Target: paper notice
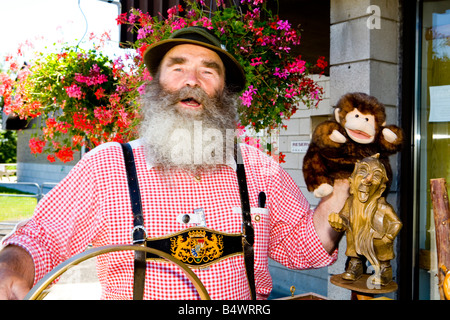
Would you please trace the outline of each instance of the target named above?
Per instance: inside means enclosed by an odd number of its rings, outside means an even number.
[[[435,86],[429,88],[430,92],[430,111],[429,122],[446,122],[450,121],[450,85],[446,85],[444,86]]]

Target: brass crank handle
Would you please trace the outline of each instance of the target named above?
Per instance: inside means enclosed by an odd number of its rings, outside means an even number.
[[[58,277],[72,267],[84,261],[102,254],[118,251],[125,251],[129,250],[138,251],[142,251],[159,256],[180,267],[184,273],[193,284],[200,296],[201,300],[210,300],[209,294],[200,280],[193,271],[182,262],[168,254],[159,250],[138,245],[109,245],[90,249],[74,256],[59,265],[41,279],[29,292],[24,299],[27,300],[42,300],[47,294],[44,290]]]

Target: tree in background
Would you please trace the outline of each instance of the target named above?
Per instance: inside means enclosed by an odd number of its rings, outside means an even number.
[[[16,163],[17,159],[17,132],[13,131],[0,130],[0,163]],[[4,108],[3,107],[3,99],[0,99],[0,109]],[[2,122],[2,115],[0,111],[0,125]]]

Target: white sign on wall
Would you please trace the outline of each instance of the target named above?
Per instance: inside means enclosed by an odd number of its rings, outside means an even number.
[[[291,141],[291,153],[306,153],[310,143],[309,141]]]

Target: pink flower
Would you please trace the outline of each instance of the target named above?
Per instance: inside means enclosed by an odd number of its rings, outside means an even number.
[[[137,39],[142,39],[146,38],[147,34],[153,34],[154,31],[153,30],[151,26],[145,26],[144,28],[140,28],[138,31]]]
[[[138,16],[132,13],[131,12],[128,18],[128,23],[133,24],[134,24],[138,17]]]
[[[297,90],[293,87],[293,84],[290,84],[288,89],[287,87],[285,90],[286,94],[285,93],[285,98],[292,98],[298,94],[299,93],[295,91]]]
[[[252,58],[251,61],[250,65],[255,66],[263,64],[263,62],[261,62],[261,57],[256,57],[258,58]]]
[[[168,19],[172,19],[178,12],[182,12],[184,10],[182,6],[180,5],[176,6],[174,6],[168,9],[167,11],[168,15]]]
[[[82,92],[80,87],[79,87],[75,84],[74,84],[69,87],[64,87],[69,97],[79,99],[79,100],[83,98],[84,94]]]
[[[188,25],[186,21],[182,18],[181,18],[174,20],[171,24],[172,28],[172,32],[173,31],[184,28],[185,27]]]
[[[91,68],[89,72],[91,74],[99,74],[101,71],[100,66],[99,68],[97,64],[94,64]]]
[[[202,26],[208,29],[212,30],[213,28],[211,20],[207,17],[205,15],[198,20],[193,22],[192,25],[195,26]]]
[[[290,73],[286,70],[281,71],[281,69],[277,67],[275,68],[275,72],[272,74],[278,77],[283,79],[287,79],[287,78],[289,74]]]
[[[250,85],[246,91],[244,92],[240,98],[242,100],[242,104],[248,107],[250,107],[251,103],[253,99],[253,95],[257,92],[257,88],[254,88],[253,85]]]
[[[42,153],[43,149],[46,143],[46,141],[43,141],[36,138],[31,138],[29,141],[29,145],[32,154],[41,153]]]
[[[145,93],[146,84],[145,83],[143,84],[137,89],[140,95],[144,95]]]
[[[118,110],[119,115],[117,123],[120,128],[128,128],[131,124],[131,119],[129,118],[129,114],[123,109],[119,109],[121,110]]]
[[[299,57],[295,59],[295,61],[288,65],[287,68],[286,68],[289,73],[298,73],[302,74],[305,70],[306,69],[305,64],[306,66],[306,62],[302,60]]]
[[[284,30],[289,31],[289,30],[291,27],[290,23],[286,20],[279,20],[277,23],[278,27],[277,25],[277,30]]]
[[[248,0],[241,0],[241,4],[245,4],[246,3],[251,4],[255,6],[259,5],[259,4],[263,3],[264,0],[252,0],[254,1]]]
[[[255,147],[259,149],[261,146],[261,140],[253,137],[247,136],[244,138],[244,142],[249,145]]]
[[[103,125],[106,125],[111,123],[113,119],[113,114],[112,110],[108,110],[107,108],[102,106],[103,107],[98,107],[94,109],[94,115],[97,120]]]
[[[108,81],[107,75],[101,74],[101,70],[96,63],[91,68],[89,72],[89,76],[85,76],[79,73],[75,74],[75,80],[80,83],[84,83],[89,86],[98,85],[96,84],[101,84]]]

